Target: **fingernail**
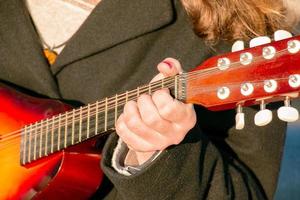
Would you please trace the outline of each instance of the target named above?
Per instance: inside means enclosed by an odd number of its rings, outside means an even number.
[[[170,69],[172,69],[173,65],[172,66],[172,62],[165,60],[164,59],[163,63],[167,64]]]

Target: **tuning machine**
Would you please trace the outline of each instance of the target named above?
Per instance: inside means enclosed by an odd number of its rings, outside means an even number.
[[[277,41],[278,41],[290,38],[292,37],[292,34],[290,32],[283,30],[277,30],[274,34],[274,40]]]
[[[267,36],[258,36],[260,37],[256,37],[250,40],[249,46],[250,48],[266,44],[271,43],[271,38],[270,38]]]
[[[266,105],[264,101],[265,100],[261,100],[260,107],[260,111],[259,111],[255,114],[254,121],[255,125],[260,126],[264,126],[268,124],[272,121],[272,111],[268,109],[266,109]]]
[[[236,123],[235,128],[238,130],[242,130],[244,128],[245,124],[245,115],[242,110],[242,106],[240,105],[238,105],[236,110],[237,112],[235,118]]]
[[[290,97],[286,97],[285,101],[284,102],[284,106],[280,107],[277,111],[278,118],[282,120],[282,121],[289,122],[293,122],[299,119],[299,114],[298,110],[290,105]]]

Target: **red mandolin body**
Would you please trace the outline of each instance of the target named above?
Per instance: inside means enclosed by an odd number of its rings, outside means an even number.
[[[21,133],[19,130],[24,126],[68,110],[72,108],[59,101],[32,97],[22,94],[0,84],[0,199],[72,199],[88,199],[98,188],[103,178],[103,174],[100,168],[100,152],[93,147],[95,142],[93,139],[68,148],[23,166],[20,163],[20,153]]]

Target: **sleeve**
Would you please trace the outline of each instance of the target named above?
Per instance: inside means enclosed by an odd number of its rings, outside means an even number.
[[[158,151],[153,154],[146,162],[141,165],[135,165],[137,166],[130,165],[126,165],[125,162],[126,158],[129,156],[128,152],[130,151],[129,150],[126,144],[119,138],[116,146],[113,152],[111,164],[114,169],[119,173],[126,176],[131,176],[129,175],[135,174],[142,170],[157,158],[161,152],[162,151]]]
[[[190,132],[182,143],[176,146],[173,146],[162,152],[160,156],[139,172],[130,176],[125,176],[116,172],[111,165],[111,159],[119,137],[112,135],[108,141],[103,153],[102,168],[105,173],[114,185],[113,194],[114,199],[207,199],[272,199],[277,181],[284,138],[285,124],[275,118],[272,123],[264,127],[255,127],[251,119],[256,112],[256,108],[250,108],[245,111],[248,121],[244,130],[238,131],[234,129],[234,116],[235,111],[211,112],[201,108],[197,108],[198,122],[195,128]]]

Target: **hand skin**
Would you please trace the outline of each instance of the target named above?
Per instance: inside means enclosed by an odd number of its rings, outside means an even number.
[[[136,101],[130,101],[125,104],[123,113],[119,117],[116,123],[116,131],[119,136],[127,145],[129,149],[129,152],[125,160],[125,164],[132,165],[140,165],[147,161],[156,151],[163,150],[169,146],[179,144],[184,138],[190,129],[194,127],[196,122],[196,116],[194,108],[192,104],[185,104],[173,98],[168,89],[162,89],[153,93],[152,96],[143,93]],[[175,59],[171,58],[167,58],[157,65],[157,68],[160,73],[153,78],[151,82],[167,77],[176,75],[182,71],[181,64]]]

